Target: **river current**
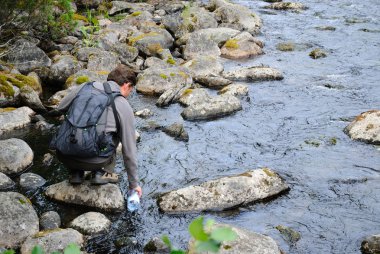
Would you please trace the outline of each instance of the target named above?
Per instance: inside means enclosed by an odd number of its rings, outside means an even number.
[[[263,20],[263,27],[258,38],[265,42],[264,55],[249,60],[239,61],[225,60],[225,70],[237,69],[245,66],[268,65],[282,71],[285,78],[281,81],[274,81],[249,83],[249,95],[242,100],[243,110],[221,119],[195,122],[183,121],[180,115],[182,108],[176,104],[162,110],[154,105],[155,99],[136,94],[129,99],[135,111],[148,107],[156,114],[147,120],[137,119],[138,130],[152,120],[163,126],[182,121],[190,137],[189,143],[177,141],[160,131],[141,131],[141,141],[138,145],[139,173],[144,193],[141,210],[136,214],[105,214],[114,222],[109,233],[89,239],[87,251],[91,253],[141,253],[143,245],[154,236],[168,235],[176,247],[186,248],[189,237],[187,228],[192,219],[200,215],[272,237],[286,253],[360,253],[360,243],[366,235],[380,234],[380,147],[351,140],[343,131],[352,118],[365,111],[380,108],[380,3],[376,0],[353,1],[305,0],[303,4],[310,8],[299,13],[264,9],[267,3],[260,1],[232,1],[252,8]],[[227,211],[196,214],[168,215],[160,212],[156,203],[157,196],[161,193],[224,176],[236,174],[264,166],[278,172],[290,186],[290,191],[272,200]],[[43,155],[48,152],[47,145],[50,135],[34,131],[18,135],[24,138],[36,153],[31,171],[40,174],[48,180],[47,186],[67,178],[67,170],[56,160],[51,167],[42,166]],[[64,225],[76,216],[88,210],[72,206],[57,204],[45,198],[42,189],[35,192],[22,192],[31,199],[39,214],[54,209],[61,215]],[[277,229],[277,225],[287,226],[300,233],[302,238],[294,243],[286,241]],[[308,54],[315,48],[320,48],[327,53],[327,57],[313,60]],[[277,43],[293,42],[296,50],[284,52],[277,49]],[[130,244],[126,247],[116,247],[115,240],[129,236]],[[120,185],[124,193],[127,188],[126,176],[123,172]],[[316,27],[331,26],[336,30],[321,30]],[[119,157],[117,167],[122,170],[122,163]]]

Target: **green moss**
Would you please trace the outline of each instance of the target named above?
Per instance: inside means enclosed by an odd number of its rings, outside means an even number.
[[[0,94],[2,94],[7,97],[13,97],[15,93],[14,89],[13,89],[12,85],[11,85],[5,80],[0,76]]]
[[[87,82],[89,82],[89,77],[87,76],[79,76],[78,78],[77,76],[76,83],[77,84],[81,84]]]
[[[101,71],[97,71],[95,72],[99,75],[107,75],[111,72],[104,70],[99,70]]]
[[[76,76],[72,75],[68,77],[65,83],[66,88],[70,86],[73,82],[75,77]]]
[[[179,75],[183,77],[185,79],[189,78],[189,75],[182,71],[179,71],[178,74]]]
[[[292,51],[296,48],[295,47],[294,43],[288,42],[284,43],[281,43],[277,44],[276,48],[281,51]]]
[[[135,45],[136,42],[146,37],[152,36],[156,36],[160,34],[157,33],[155,32],[152,32],[143,34],[133,37],[129,37],[128,40],[129,42],[127,43],[131,46]]]
[[[166,80],[167,78],[168,80],[168,76],[162,73],[161,75],[160,73],[160,77]]]
[[[332,137],[331,139],[330,137],[329,143],[332,145],[336,145],[337,143],[337,138],[336,137]]]
[[[193,89],[187,89],[183,92],[182,96],[185,96],[191,94],[193,91]]]
[[[170,76],[173,77],[177,74],[174,73],[170,73]]]
[[[157,43],[153,43],[155,44],[149,44],[147,47],[147,48],[151,54],[155,54],[159,53],[163,51],[163,49],[161,45],[162,44]]]
[[[141,11],[138,11],[134,12],[130,15],[135,17],[140,15],[143,13]]]
[[[174,65],[176,64],[176,61],[171,57],[169,57],[166,62],[169,64]]]
[[[40,89],[40,88],[37,82],[34,78],[27,76],[19,74],[15,74],[15,77],[22,82],[27,85],[31,87],[36,91]]]
[[[14,74],[1,72],[0,75],[0,82],[1,88],[0,86],[0,91],[7,96],[14,96],[15,90],[14,92],[13,86],[20,88],[24,87],[25,85],[30,86],[33,90],[38,91],[40,90],[39,86],[35,79],[32,79],[34,78],[19,74]]]
[[[53,232],[57,232],[63,230],[60,228],[56,228],[54,229],[49,229],[42,231],[39,232],[34,235],[33,234],[33,238],[39,238],[47,235]]]
[[[239,40],[234,39],[230,39],[228,40],[227,40],[224,46],[228,48],[236,49],[239,48],[238,41]]]
[[[315,140],[305,140],[304,142],[309,145],[311,145],[315,147],[319,147],[320,146],[320,142]]]
[[[89,23],[88,19],[84,16],[76,13],[73,14],[73,19],[75,20],[79,20],[83,21],[87,23]]]
[[[274,177],[275,175],[274,171],[273,173],[269,168],[263,168],[264,173],[271,177]]]

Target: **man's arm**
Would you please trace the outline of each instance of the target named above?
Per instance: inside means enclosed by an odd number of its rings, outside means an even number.
[[[71,103],[76,96],[80,90],[86,83],[84,83],[79,86],[76,86],[72,88],[68,88],[70,89],[68,94],[63,98],[56,109],[58,111],[62,112],[66,112],[71,104]]]

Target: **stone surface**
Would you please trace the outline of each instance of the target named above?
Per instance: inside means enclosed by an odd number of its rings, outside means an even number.
[[[61,219],[58,213],[54,211],[49,211],[42,214],[39,221],[41,230],[49,230],[59,228],[61,225]]]
[[[28,239],[22,244],[21,249],[21,254],[30,254],[34,246],[38,245],[42,247],[46,253],[51,253],[57,251],[63,253],[63,250],[70,244],[75,244],[82,248],[84,242],[84,238],[82,234],[75,230],[70,228],[66,229],[57,229],[45,231],[41,231],[32,237],[28,237]]]
[[[170,213],[195,212],[213,210],[222,210],[242,205],[274,196],[290,188],[279,175],[267,168],[259,169],[248,171],[239,175],[235,175],[205,182],[199,185],[191,186],[169,192],[161,196],[158,201],[159,206],[162,211]]]
[[[110,71],[106,70],[94,71],[85,69],[87,70],[81,70],[70,76],[66,81],[64,87],[65,89],[69,88],[73,86],[79,85],[85,82],[92,81],[97,80],[95,81],[103,82],[107,81],[107,77]],[[106,64],[107,60],[103,60],[101,64]],[[112,69],[108,67],[107,67],[107,69]],[[118,60],[113,59],[116,61]],[[59,93],[58,91],[57,94]]]
[[[194,78],[194,80],[211,89],[220,89],[232,83],[233,82],[229,80],[219,76],[220,75],[208,75],[206,76],[199,76]]]
[[[226,95],[222,95],[220,96],[215,96],[204,102],[200,103],[193,104],[184,109],[181,114],[184,119],[189,120],[200,120],[213,119],[225,116],[233,113],[237,111],[242,109],[241,103],[239,99],[234,96]]]
[[[212,75],[216,76],[220,74],[224,69],[223,65],[217,57],[209,56],[199,56],[197,57],[192,59],[181,65],[185,67],[186,67],[190,70],[191,74],[195,79],[203,77],[211,76]]]
[[[116,53],[110,52],[106,52],[108,53],[103,53],[101,57],[94,55],[90,55],[88,59],[88,61],[87,70],[107,74],[117,67],[117,65],[121,63],[120,62],[119,58]]]
[[[344,129],[345,133],[349,135],[352,139],[361,141],[372,144],[376,144],[380,145],[380,110],[372,110],[362,113],[356,117],[354,121],[352,122]]]
[[[0,172],[0,191],[3,190],[5,190],[13,187],[15,184],[8,176],[3,173]]]
[[[129,45],[137,47],[139,51],[148,56],[154,56],[164,49],[168,49],[168,48],[172,47],[174,40],[170,33],[166,30],[161,28],[150,28],[147,32],[142,34],[136,35],[129,37]]]
[[[144,253],[163,254],[170,253],[170,250],[168,246],[163,242],[161,238],[157,237],[153,237],[144,247]]]
[[[165,91],[158,99],[156,103],[157,106],[160,107],[164,107],[169,105],[169,104],[177,102],[182,95],[190,86],[189,84],[179,84]]]
[[[265,7],[265,8],[279,10],[288,10],[299,11],[307,9],[307,8],[304,4],[300,3],[288,2],[275,2],[277,3],[273,3]]]
[[[201,88],[197,88],[195,89],[188,89],[184,91],[179,100],[180,103],[185,106],[190,106],[190,105],[203,103],[208,101],[211,99],[211,95],[207,92],[207,89]]]
[[[30,124],[31,120],[31,116],[35,114],[35,112],[31,109],[27,107],[22,107],[14,110],[7,111],[0,113],[0,135],[6,132],[10,131],[24,127],[29,124]]]
[[[40,112],[46,112],[46,108],[43,105],[41,101],[37,92],[33,90],[34,89],[29,86],[23,86],[20,90],[20,97],[22,104],[23,105],[28,107],[35,111]]]
[[[186,131],[182,123],[174,123],[174,124],[167,126],[163,128],[163,132],[164,132],[170,136],[174,137],[176,140],[183,141],[187,142],[189,139],[188,133]]]
[[[22,188],[29,190],[35,189],[42,186],[46,183],[46,180],[42,177],[36,174],[32,173],[25,173],[20,176],[20,180],[19,183]]]
[[[135,12],[144,11],[153,12],[155,8],[154,7],[153,5],[145,3],[133,3],[121,1],[112,1],[112,7],[109,11],[108,13],[109,15],[113,15],[119,12],[126,11],[130,12],[131,13],[136,13],[136,14],[133,15],[137,15],[138,14]]]
[[[77,72],[81,69],[81,65],[79,61],[74,57],[69,55],[64,55],[60,56],[54,57],[55,61],[50,68],[50,70],[49,79],[53,82],[63,83],[66,81],[69,76]]]
[[[92,185],[87,181],[80,185],[76,186],[69,184],[67,180],[59,183],[51,185],[46,189],[45,193],[49,198],[66,203],[80,205],[97,208],[106,211],[114,212],[125,210],[124,198],[118,186],[114,184],[109,184],[97,186]]]
[[[11,174],[21,172],[30,165],[31,165],[33,161],[34,155],[32,150],[26,142],[20,139],[12,138],[10,139],[0,140],[0,172],[7,174]]]
[[[221,56],[225,58],[232,59],[244,59],[263,54],[262,47],[263,43],[254,38],[251,34],[247,32],[243,32],[237,36],[227,41],[221,49]]]
[[[31,236],[35,234],[39,231],[38,217],[36,212],[33,207],[29,199],[22,195],[18,193],[14,192],[0,192],[0,247],[12,248],[16,248],[20,246],[28,236]]]
[[[249,90],[247,85],[239,84],[232,84],[225,87],[219,91],[218,90],[218,94],[230,95],[238,97],[244,96],[248,95]]]
[[[376,235],[374,235],[366,237],[363,241],[361,245],[361,250],[363,254],[379,254],[380,252],[380,234]]]
[[[146,108],[142,110],[140,110],[134,113],[135,115],[136,116],[142,118],[147,118],[153,115],[152,111],[150,109]]]
[[[260,66],[255,66],[253,67],[244,68],[237,70],[223,73],[223,77],[230,80],[235,81],[255,81],[276,80],[281,80],[283,79],[283,75],[280,71],[273,68]]]
[[[100,213],[96,212],[89,212],[79,216],[69,223],[70,227],[75,229],[82,233],[82,234],[89,235],[103,233],[108,230],[111,225],[111,221],[104,215]]]

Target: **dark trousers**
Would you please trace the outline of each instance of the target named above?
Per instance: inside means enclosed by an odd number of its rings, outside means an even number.
[[[66,156],[57,151],[57,157],[60,162],[62,162],[64,166],[70,170],[71,172],[79,170],[88,171],[102,170],[107,172],[109,173],[113,173],[116,163],[116,156],[114,153],[111,157],[107,158],[89,158],[88,160],[83,158],[79,158],[70,156]]]

